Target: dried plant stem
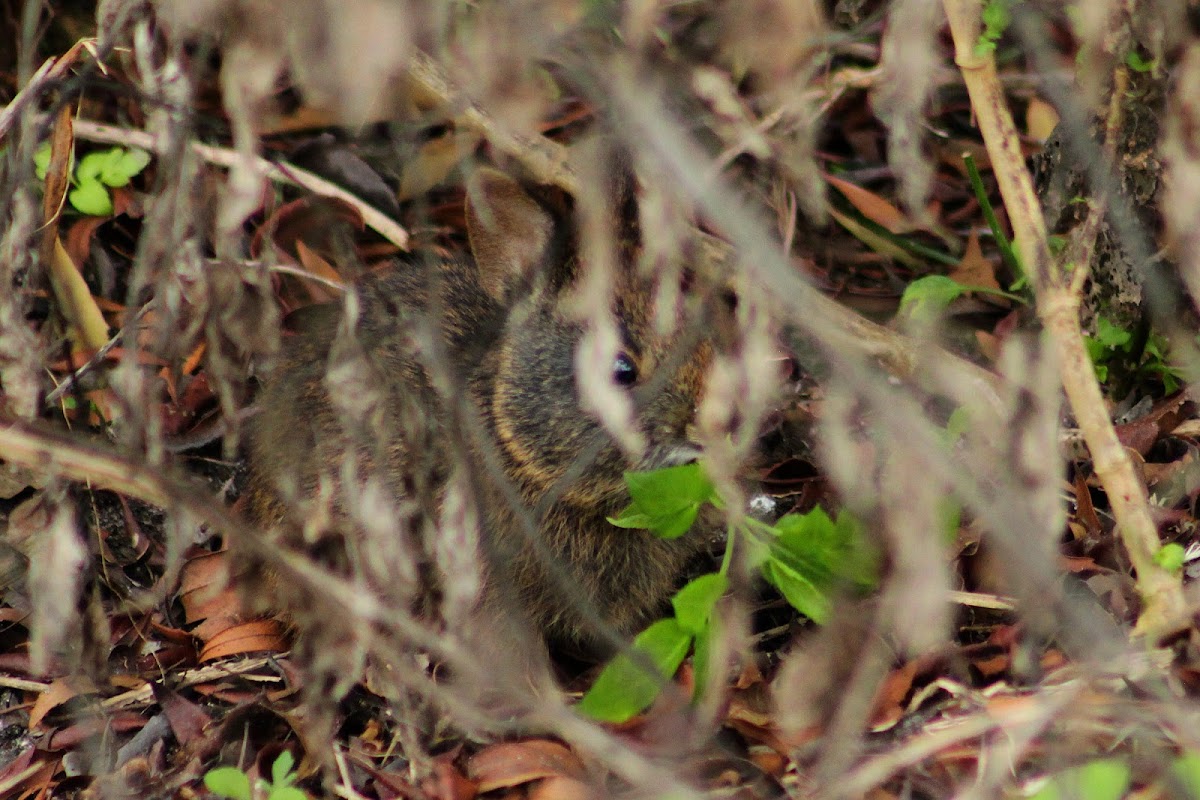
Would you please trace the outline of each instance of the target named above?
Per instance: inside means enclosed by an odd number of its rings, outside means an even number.
[[[374,641],[384,663],[401,663],[405,656],[389,643],[404,639],[427,651],[468,680],[481,681],[480,670],[488,669],[453,640],[408,623],[405,616],[382,606],[371,594],[329,575],[326,570],[303,557],[278,549],[268,538],[252,533],[236,516],[171,469],[152,469],[96,447],[90,447],[43,427],[0,419],[0,456],[5,462],[100,486],[167,508],[186,511],[228,536],[235,536],[250,551],[267,558],[283,577],[312,587],[344,612],[392,634]],[[662,793],[686,800],[698,800],[702,795],[616,735],[574,713],[563,704],[544,696],[533,710],[536,721],[571,744],[602,759],[618,775],[633,785],[662,787]],[[497,724],[465,699],[421,675],[398,671],[404,685],[439,703],[458,720],[483,728]],[[149,690],[144,687],[105,701],[105,706],[114,708],[141,701]]]
[[[1108,495],[1121,537],[1137,574],[1138,589],[1144,605],[1135,630],[1152,640],[1172,630],[1185,619],[1186,605],[1179,579],[1154,561],[1160,543],[1144,486],[1116,434],[1086,350],[1079,318],[1081,288],[1063,264],[1056,264],[1051,255],[1040,205],[1019,147],[1018,134],[1008,109],[991,54],[975,51],[981,30],[981,0],[943,0],[955,45],[956,59],[971,99],[972,105],[1014,232],[1014,242],[1034,288],[1039,314],[1058,358],[1063,388],[1092,456],[1095,473]]]
[[[463,128],[481,134],[493,147],[520,162],[538,182],[557,186],[573,196],[579,196],[581,185],[577,174],[570,164],[566,147],[543,136],[518,134],[500,125],[472,99],[464,97],[433,59],[419,52],[410,67],[410,75],[416,86],[430,101],[444,108],[463,108],[454,121]]]
[[[327,180],[307,171],[283,162],[276,163],[255,155],[251,160],[251,166],[261,176],[272,181],[293,184],[319,195],[336,198],[354,207],[362,216],[365,225],[402,250],[408,250],[408,235],[401,225],[354,194]],[[138,148],[157,153],[161,151],[155,136],[147,132],[109,125],[77,118],[74,122],[74,133],[79,139]],[[226,168],[234,166],[244,156],[232,149],[192,143],[191,148],[198,157],[207,163]]]

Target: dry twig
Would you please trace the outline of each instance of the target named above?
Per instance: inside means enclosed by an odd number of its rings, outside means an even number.
[[[1179,578],[1157,564],[1154,557],[1160,546],[1156,525],[1151,516],[1145,487],[1117,436],[1085,348],[1080,319],[1081,291],[1072,282],[1071,264],[1057,263],[1051,254],[1040,207],[1020,149],[1017,131],[1008,111],[992,55],[976,50],[982,28],[980,13],[982,4],[976,0],[943,0],[955,45],[956,62],[961,70],[1013,229],[1015,245],[1035,290],[1038,313],[1047,330],[1059,364],[1062,385],[1092,455],[1095,471],[1109,498],[1121,537],[1137,572],[1138,589],[1145,604],[1135,630],[1153,640],[1175,629],[1185,616],[1186,605]],[[1086,263],[1074,267],[1086,271]]]

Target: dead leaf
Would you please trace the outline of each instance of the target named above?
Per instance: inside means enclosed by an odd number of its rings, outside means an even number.
[[[69,679],[61,678],[51,682],[47,689],[39,694],[30,710],[28,727],[32,730],[40,728],[45,717],[52,711],[68,701],[82,694],[88,694],[95,693],[96,688],[84,679]]]
[[[75,749],[88,740],[98,736],[137,731],[145,726],[147,719],[140,711],[123,711],[107,714],[103,718],[90,717],[67,727],[52,731],[43,740],[43,745],[46,749],[57,751]]]
[[[990,158],[983,143],[967,139],[951,139],[945,140],[935,138],[930,144],[940,163],[953,169],[965,178],[968,174],[963,155],[971,155],[978,170],[984,172],[992,170]]]
[[[871,730],[876,731],[885,730],[896,724],[903,716],[905,707],[903,703],[912,691],[915,679],[919,674],[928,668],[928,663],[915,659],[889,673],[877,689],[874,704],[874,711],[871,717]]]
[[[62,758],[53,756],[45,759],[46,754],[42,748],[30,747],[0,771],[0,784],[8,788],[11,797],[28,798],[50,798],[55,797],[53,779],[62,767]],[[25,771],[30,769],[35,755],[44,758],[39,767],[27,775]],[[25,776],[18,782],[12,782],[18,776]]]
[[[529,800],[593,800],[599,796],[594,787],[585,782],[562,776],[553,776],[542,781],[528,794]]]
[[[74,263],[79,264],[85,263],[90,256],[91,248],[91,242],[97,229],[110,220],[102,217],[88,216],[73,223],[66,232],[65,243],[65,248]]]
[[[236,597],[229,589],[229,569],[227,551],[223,550],[215,553],[203,553],[187,559],[181,570],[181,582],[178,595],[185,611],[185,620],[190,623],[210,618],[235,616],[240,607],[236,602]]]
[[[51,136],[51,156],[45,176],[43,195],[43,225],[40,252],[43,264],[51,263],[53,254],[53,244],[57,240],[59,227],[58,221],[70,187],[70,177],[74,160],[74,145],[72,108],[70,104],[63,104],[54,123]]]
[[[1037,96],[1031,98],[1026,108],[1025,121],[1025,131],[1028,136],[1041,142],[1048,140],[1059,122],[1059,116],[1057,110],[1051,105]]]
[[[916,224],[900,209],[880,196],[864,188],[845,180],[823,173],[824,178],[841,193],[863,216],[881,226],[893,234],[906,234],[917,228]]]
[[[997,290],[1001,288],[996,278],[994,265],[985,257],[979,243],[977,232],[973,228],[969,234],[964,253],[957,266],[949,272],[949,277],[958,283],[970,287],[978,287]]]
[[[579,757],[564,745],[548,740],[528,740],[493,745],[472,756],[467,765],[467,776],[478,784],[478,791],[484,793],[504,788],[511,788],[540,779],[554,777],[566,777],[578,781],[587,774]]]
[[[53,289],[63,314],[76,331],[81,345],[91,352],[98,351],[107,343],[109,336],[107,323],[79,270],[57,237],[53,240],[49,272]]]
[[[1159,433],[1159,426],[1155,420],[1143,418],[1132,422],[1126,423],[1115,426],[1115,431],[1122,445],[1136,452],[1144,458],[1158,439]]]
[[[329,262],[307,246],[302,240],[297,240],[296,245],[297,255],[301,264],[307,272],[337,286],[344,286],[342,278]],[[325,303],[336,299],[340,294],[321,281],[305,280],[305,287],[309,292],[314,303]]]
[[[155,696],[163,710],[172,732],[179,744],[186,746],[192,742],[201,740],[212,723],[212,718],[198,705],[188,700],[177,693],[160,685],[152,684],[155,688]]]
[[[282,252],[293,258],[297,257],[296,246],[300,241],[329,260],[335,259],[342,244],[341,232],[361,232],[364,228],[363,217],[357,208],[344,201],[330,197],[312,195],[295,200],[278,207],[256,231],[251,243],[251,254],[261,258],[268,238]],[[341,283],[341,277],[334,272],[334,278]]]
[[[1097,574],[1110,571],[1096,563],[1094,559],[1090,557],[1066,556],[1060,556],[1058,560],[1059,568],[1067,572],[1083,575]]]
[[[200,662],[205,662],[236,655],[260,652],[283,652],[288,648],[283,626],[274,619],[258,619],[231,625],[216,633],[207,641],[199,656]]]
[[[1077,473],[1073,484],[1076,503],[1076,520],[1085,526],[1087,536],[1093,541],[1097,541],[1103,533],[1103,528],[1097,513],[1085,478]]]

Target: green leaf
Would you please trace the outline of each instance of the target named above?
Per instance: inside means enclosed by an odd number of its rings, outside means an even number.
[[[946,276],[938,275],[930,275],[911,282],[905,289],[900,302],[900,311],[914,319],[923,320],[930,320],[937,317],[950,303],[970,289]]]
[[[1010,6],[1011,0],[989,0],[984,7],[981,15],[985,28],[982,35],[988,41],[993,43],[1001,38],[1010,25],[1012,18]]]
[[[1154,555],[1154,561],[1163,568],[1172,572],[1178,572],[1183,568],[1185,557],[1185,548],[1177,543],[1169,543],[1160,547]]]
[[[51,159],[51,144],[47,142],[41,145],[35,153],[34,157],[35,173],[39,180],[45,180]]]
[[[286,786],[294,782],[295,776],[291,774],[292,769],[294,765],[294,758],[290,751],[284,749],[277,757],[272,766],[272,784],[277,787]]]
[[[625,480],[635,505],[640,510],[651,515],[671,513],[686,505],[704,503],[714,496],[713,486],[698,462],[646,472],[625,472]]]
[[[957,442],[970,427],[970,414],[965,406],[960,406],[955,408],[948,418],[945,430],[947,443],[951,445]]]
[[[105,169],[107,162],[111,161],[117,148],[103,151],[93,151],[83,156],[76,167],[75,174],[77,181],[84,182],[98,180]]]
[[[251,800],[251,789],[249,777],[240,769],[233,767],[219,767],[207,772],[204,778],[204,785],[213,793],[231,800]]]
[[[938,505],[938,516],[941,521],[945,540],[951,544],[955,541],[961,524],[962,510],[962,505],[952,493],[940,498]]]
[[[1095,338],[1102,346],[1114,350],[1122,348],[1129,344],[1132,339],[1132,332],[1114,324],[1105,317],[1099,316],[1096,320],[1096,331]]]
[[[795,608],[819,623],[827,621],[831,607],[828,595],[838,583],[848,582],[866,587],[874,584],[877,567],[873,551],[867,544],[861,524],[850,513],[842,512],[835,523],[822,509],[818,508],[804,515],[786,515],[775,524],[777,537],[771,544],[770,556],[761,567],[764,578],[778,589]]]
[[[667,618],[654,623],[635,638],[633,648],[655,666],[657,674],[650,674],[638,663],[624,653],[618,655],[604,668],[593,685],[581,700],[578,707],[581,712],[597,720],[609,722],[624,722],[647,708],[657,696],[661,685],[673,675],[684,659],[692,643],[692,636],[682,628],[676,618]]]
[[[1193,751],[1187,751],[1173,763],[1171,768],[1179,780],[1193,797],[1200,797],[1200,753]]]
[[[301,789],[291,786],[273,786],[267,796],[267,800],[310,800],[308,794]]]
[[[809,578],[805,575],[805,570],[785,558],[770,558],[762,566],[762,576],[773,586],[779,590],[791,606],[817,623],[822,624],[828,621],[833,606],[825,593]]]
[[[131,179],[145,169],[152,158],[148,152],[135,148],[128,149],[114,148],[111,152],[110,157],[103,162],[99,178],[106,185],[112,187],[122,187],[128,185]]]
[[[1034,796],[1040,800],[1058,800],[1059,798],[1075,800],[1122,800],[1129,786],[1131,777],[1131,766],[1118,759],[1099,759],[1077,768],[1065,771],[1054,776],[1048,784]]]
[[[81,182],[69,192],[68,198],[72,206],[82,214],[93,216],[110,216],[113,212],[113,207],[110,195],[107,188],[100,182],[93,179]]]
[[[1126,65],[1133,71],[1141,73],[1151,72],[1157,64],[1157,59],[1145,59],[1135,50],[1130,50],[1127,54],[1125,61]]]
[[[711,668],[712,650],[712,644],[717,632],[717,622],[714,618],[703,630],[697,633],[694,640],[693,649],[694,699],[699,699],[701,694],[708,685]]]
[[[879,570],[879,562],[878,553],[870,541],[863,523],[849,511],[841,510],[838,515],[835,526],[839,542],[840,556],[835,566],[840,577],[863,589],[873,589],[878,582]],[[957,533],[958,521],[956,518],[953,522],[953,532]]]
[[[621,527],[634,527],[649,528],[662,538],[673,539],[685,534],[694,522],[702,505],[715,499],[715,489],[698,462],[654,471],[624,473],[633,504],[613,522]]]
[[[707,629],[711,616],[716,604],[724,594],[728,586],[728,581],[725,575],[718,573],[710,573],[695,578],[678,591],[671,601],[680,627],[689,634],[699,635]]]
[[[637,511],[635,507],[631,505],[625,509],[616,517],[607,517],[608,522],[615,526],[628,529],[648,529],[652,527],[653,521],[649,516],[641,512]]]
[[[664,539],[670,540],[680,537],[689,530],[699,514],[700,504],[697,503],[655,519],[652,528],[656,535]]]

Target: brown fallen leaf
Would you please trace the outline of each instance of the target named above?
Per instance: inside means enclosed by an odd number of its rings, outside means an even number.
[[[95,687],[87,684],[81,686],[78,681],[60,678],[53,681],[45,691],[39,694],[30,710],[28,726],[31,730],[39,728],[44,719],[49,713],[63,704],[81,694],[90,694],[96,691]]]
[[[1115,430],[1118,438],[1122,445],[1145,457],[1158,439],[1160,430],[1158,423],[1152,419],[1143,418],[1132,422],[1116,425]]]
[[[878,195],[853,183],[828,174],[823,174],[826,181],[837,189],[863,216],[894,234],[902,234],[910,232],[917,227],[913,221],[895,205]]]
[[[180,745],[187,746],[192,743],[202,740],[213,721],[211,716],[199,706],[175,692],[160,685],[152,684],[156,699],[162,708],[173,734]]]
[[[1025,116],[1025,132],[1029,137],[1042,142],[1047,141],[1059,122],[1059,116],[1057,110],[1050,104],[1035,95],[1029,99]]]
[[[284,652],[287,648],[287,640],[284,628],[278,621],[271,619],[257,619],[232,625],[213,635],[206,643],[199,656],[201,663],[235,655],[242,655],[259,652]]]
[[[541,781],[528,795],[529,800],[592,800],[604,796],[597,792],[596,788],[585,782],[562,776],[553,776]]]
[[[229,585],[229,565],[227,551],[205,552],[187,558],[181,570],[179,597],[185,613],[185,621],[192,623],[207,619],[236,616],[240,610],[240,605]]]
[[[997,289],[1001,288],[995,276],[995,267],[984,255],[976,232],[973,228],[969,234],[964,253],[958,264],[948,273],[951,279],[965,286]]]
[[[550,740],[536,739],[517,742],[500,743],[484,749],[470,758],[467,765],[467,776],[478,784],[481,793],[517,786],[544,778],[565,777],[580,781],[587,773],[581,760],[566,746]]]
[[[78,335],[80,344],[89,351],[99,351],[109,339],[108,325],[80,271],[58,238],[53,241],[49,272],[51,284],[63,314]]]

